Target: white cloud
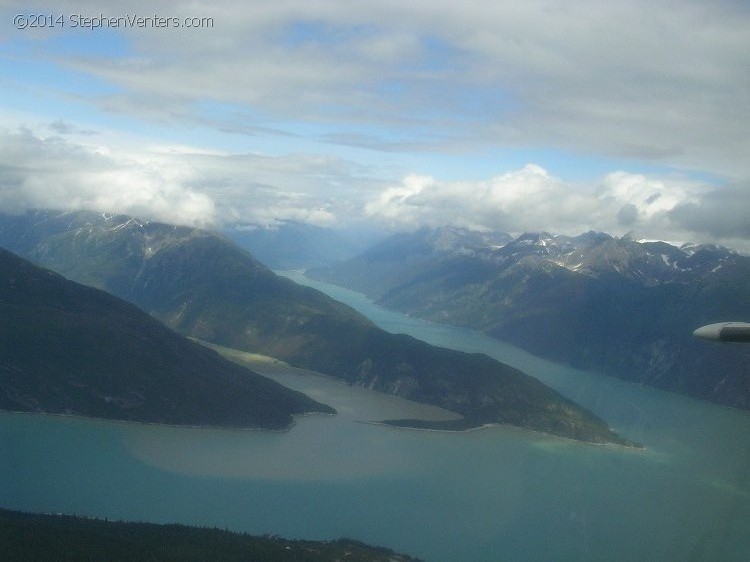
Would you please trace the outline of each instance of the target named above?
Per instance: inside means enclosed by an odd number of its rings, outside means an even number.
[[[666,180],[658,178],[650,178],[642,174],[635,174],[618,171],[609,174],[602,180],[601,195],[603,199],[611,198],[615,204],[629,204],[634,206],[640,217],[648,219],[661,215],[680,204],[696,202],[698,195],[707,188],[700,189],[698,184],[694,182],[682,182],[675,180]]]
[[[30,208],[83,209],[120,212],[183,224],[210,225],[216,220],[214,202],[203,193],[185,187],[184,181],[189,175],[189,170],[172,162],[153,159],[142,162],[132,158],[111,156],[105,147],[88,147],[56,137],[40,138],[27,129],[16,132],[0,131],[0,209],[15,212]]]
[[[403,179],[400,185],[388,187],[379,195],[377,199],[366,204],[364,210],[366,215],[385,220],[398,228],[414,228],[423,224],[430,224],[436,219],[440,221],[435,215],[435,209],[431,207],[425,208],[419,204],[418,199],[424,190],[436,186],[436,181],[431,177],[415,175],[409,175]],[[433,192],[433,196],[439,197],[439,195]]]
[[[280,157],[229,153],[184,145],[119,145],[105,142],[113,137],[101,132],[83,138],[94,138],[98,144],[88,144],[57,136],[42,137],[26,128],[13,132],[0,130],[0,210],[14,212],[32,208],[79,209],[118,212],[169,222],[209,227],[232,223],[272,225],[288,219],[332,228],[367,219],[396,230],[449,224],[484,230],[501,230],[514,232],[546,230],[555,233],[574,234],[593,229],[621,235],[632,230],[640,237],[676,241],[716,241],[745,250],[750,233],[747,210],[750,206],[750,194],[742,183],[716,187],[674,175],[661,177],[615,171],[594,182],[574,184],[555,177],[537,163],[478,181],[443,181],[427,175],[408,174],[399,182],[387,186],[367,176],[366,171],[338,158],[303,154]]]
[[[35,52],[55,64],[94,76],[117,88],[115,93],[87,95],[101,108],[164,121],[197,118],[200,102],[231,103],[247,109],[259,125],[295,119],[329,124],[328,134],[338,138],[355,124],[384,127],[405,145],[434,145],[436,149],[493,146],[544,146],[649,160],[736,177],[750,174],[746,154],[750,152],[747,55],[750,50],[750,10],[745,4],[728,0],[706,3],[699,0],[608,2],[579,0],[556,4],[543,0],[440,2],[293,0],[243,3],[215,0],[211,2],[182,1],[155,8],[152,2],[133,1],[125,8],[107,8],[90,1],[36,3],[40,12],[125,14],[214,17],[214,28],[197,30],[126,29],[113,32],[130,39],[130,52],[46,53],[41,41]]]
[[[621,235],[633,229],[638,235],[657,239],[676,240],[706,235],[685,220],[679,225],[674,219],[675,210],[701,201],[713,192],[709,186],[682,178],[659,178],[619,171],[608,174],[600,181],[587,184],[569,184],[552,176],[539,165],[530,164],[521,169],[476,182],[442,182],[431,177],[411,175],[404,178],[400,184],[388,187],[365,206],[365,214],[395,229],[411,229],[424,224],[434,226],[450,224],[486,230],[502,230],[513,232],[548,230],[554,233],[575,234],[592,229]]]
[[[132,143],[85,144],[55,136],[42,137],[28,128],[13,132],[0,129],[0,211],[16,212],[31,208],[78,209],[117,212],[174,223],[210,227],[236,222],[263,225],[292,220],[324,226],[334,226],[346,223],[364,204],[351,194],[351,189],[358,186],[364,194],[370,193],[372,180],[358,176],[360,169],[336,158],[308,155],[273,157],[249,154],[234,154],[182,145],[136,145]],[[100,133],[95,140],[100,141],[112,138]]]
[[[44,126],[24,135],[2,133],[0,161],[0,206],[110,207],[173,221],[207,224],[236,221],[267,224],[290,218],[330,226],[363,216],[398,227],[449,224],[516,231],[541,229],[573,233],[590,228],[666,239],[750,238],[744,211],[748,206],[746,179],[750,177],[750,75],[748,71],[750,8],[743,2],[686,0],[611,2],[573,0],[563,3],[535,0],[441,2],[388,0],[236,2],[189,0],[164,4],[135,0],[123,8],[105,8],[92,0],[37,2],[39,12],[214,17],[214,28],[201,30],[127,29],[100,33],[57,29],[46,42],[45,33],[1,35],[11,54],[2,60],[25,72],[7,72],[1,80],[18,107],[46,113]],[[498,165],[496,175],[473,181],[442,181],[440,173],[450,169],[451,178],[477,177],[473,163],[492,171],[490,156],[504,150],[522,152],[532,166]],[[579,183],[548,173],[545,152],[598,166]],[[142,143],[120,143],[98,129],[116,130],[122,125],[146,138]],[[218,139],[220,148],[188,146],[205,133],[206,145]],[[602,173],[603,155],[617,160],[608,170],[629,169]],[[718,187],[685,178],[713,176]],[[24,11],[23,3],[10,1],[2,9]],[[79,114],[92,119],[78,124]],[[30,80],[30,68],[41,72]],[[659,172],[631,173],[640,168]]]
[[[470,182],[441,182],[433,178],[424,176],[407,176],[400,185],[390,187],[365,206],[365,213],[374,218],[387,221],[393,228],[412,228],[424,224],[435,226],[450,224],[482,229],[515,231],[549,229],[559,232],[579,226],[581,215],[592,209],[593,202],[548,173],[538,165],[530,164],[519,170],[506,173],[484,181]]]

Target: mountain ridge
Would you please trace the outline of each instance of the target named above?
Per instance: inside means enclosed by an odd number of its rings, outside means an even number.
[[[332,409],[222,358],[214,352],[176,334],[135,306],[100,290],[69,281],[58,274],[38,267],[0,247],[0,408],[7,410],[74,415],[110,419],[178,425],[287,429],[293,422],[293,415],[311,412],[334,413]]]
[[[393,261],[384,256],[395,237],[355,258],[327,267],[308,270],[308,276],[366,293],[380,305],[433,321],[474,328],[538,355],[578,367],[739,408],[750,409],[750,368],[742,351],[696,340],[691,334],[695,328],[712,322],[750,318],[750,258],[716,245],[685,245],[679,247],[663,242],[637,242],[628,237],[616,238],[604,233],[589,232],[576,237],[528,232],[499,247],[479,245],[457,252],[409,252]],[[410,239],[402,248],[418,246],[426,234],[419,231],[399,237]]]
[[[482,355],[437,348],[408,336],[386,333],[357,312],[315,290],[281,278],[223,237],[196,229],[135,221],[131,217],[76,213],[72,214],[37,213],[0,220],[0,240],[23,240],[28,257],[65,274],[111,292],[135,304],[184,335],[228,347],[273,356],[295,366],[333,375],[347,382],[442,407],[462,415],[468,427],[500,422],[593,442],[625,442],[601,420],[529,376]]]

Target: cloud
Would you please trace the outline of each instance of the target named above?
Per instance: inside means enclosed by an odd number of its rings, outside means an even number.
[[[690,181],[673,178],[659,178],[649,177],[643,174],[636,174],[619,171],[608,174],[603,178],[597,194],[603,204],[626,204],[632,206],[631,216],[640,217],[640,220],[648,220],[661,216],[679,204],[695,201],[701,192],[709,188],[695,181]]]
[[[535,230],[574,233],[591,228],[670,240],[750,237],[742,210],[748,208],[745,182],[750,176],[749,34],[750,8],[745,2],[684,0],[622,2],[518,0],[496,3],[474,0],[457,3],[388,0],[237,2],[180,0],[156,9],[157,16],[213,18],[213,27],[202,29],[39,30],[33,34],[4,34],[8,112],[25,110],[46,124],[25,133],[1,133],[0,204],[5,207],[53,204],[69,208],[105,207],[182,222],[212,224],[236,221],[269,225],[286,218],[331,226],[362,217],[400,228],[445,224],[516,231]],[[134,0],[125,8],[105,8],[92,0],[41,1],[35,9],[69,15],[154,15],[153,2]],[[140,130],[140,142],[124,146],[110,139]],[[2,10],[24,11],[23,3],[10,1]],[[558,177],[563,170],[580,179]],[[694,179],[710,177],[713,185]]]
[[[530,229],[552,229],[560,231],[570,219],[586,212],[587,201],[537,165],[529,164],[522,169],[497,176],[489,180],[474,182],[441,182],[431,177],[414,175],[406,176],[399,185],[389,187],[365,206],[365,212],[368,216],[385,221],[393,228],[412,228],[425,224],[433,226],[451,224],[473,228],[514,231]]]
[[[69,122],[58,119],[48,125],[49,129],[60,135],[97,135],[96,131],[90,130],[84,130]]]
[[[740,235],[748,225],[740,210],[733,211],[737,229],[707,231],[707,221],[698,219],[694,214],[707,201],[716,202],[715,219],[734,204],[737,209],[747,209],[745,191],[738,190],[734,200],[724,198],[724,189],[716,189],[702,183],[679,177],[659,178],[619,171],[608,174],[600,180],[584,184],[567,183],[551,175],[541,166],[530,164],[520,169],[477,182],[443,182],[429,176],[409,175],[398,184],[390,186],[366,204],[364,210],[366,215],[395,229],[411,229],[423,225],[439,226],[448,224],[486,230],[501,230],[514,232],[547,230],[554,233],[575,234],[592,229],[621,235],[633,229],[638,236],[668,240],[705,239],[706,233],[719,238],[726,235]],[[706,215],[715,216],[707,209]]]
[[[750,191],[747,184],[734,184],[725,186],[705,194],[696,201],[682,203],[677,205],[669,211],[668,216],[675,224],[686,230],[704,235],[708,235],[716,239],[744,239],[746,244],[750,237]]]
[[[203,193],[186,188],[183,183],[189,171],[154,160],[141,162],[125,157],[116,158],[108,155],[105,148],[88,147],[70,142],[58,137],[40,138],[27,129],[16,132],[0,132],[0,209],[10,213],[32,208],[50,208],[66,210],[83,209],[120,212],[183,224],[210,225],[216,220],[214,202]]]
[[[122,29],[110,32],[128,38],[126,51],[58,54],[52,42],[47,52],[40,41],[35,51],[60,67],[95,77],[110,85],[110,93],[85,96],[103,109],[164,121],[199,117],[201,102],[235,104],[247,110],[247,127],[264,126],[280,121],[301,120],[325,126],[323,138],[360,142],[367,133],[355,127],[378,127],[388,138],[367,148],[392,147],[394,142],[441,151],[495,146],[517,147],[540,146],[645,160],[732,176],[750,175],[746,154],[750,153],[747,54],[750,50],[750,8],[729,0],[706,3],[698,0],[610,3],[580,0],[554,5],[545,0],[520,0],[497,3],[474,1],[447,3],[387,0],[346,2],[286,0],[244,3],[216,0],[209,2],[175,2],[163,10],[165,16],[213,17],[213,27],[202,30]],[[101,3],[77,1],[38,3],[39,11],[102,14]],[[132,14],[153,14],[152,2],[134,1],[125,10]],[[124,9],[107,8],[107,15],[123,15]]]
[[[113,137],[99,131],[92,137],[103,144],[90,144],[54,135],[43,137],[27,128],[14,131],[0,130],[0,210],[13,213],[32,208],[79,209],[118,212],[169,222],[209,227],[231,224],[267,226],[290,220],[332,228],[368,220],[395,230],[447,225],[514,232],[547,230],[554,233],[575,234],[592,229],[621,235],[632,230],[637,237],[675,241],[716,241],[746,251],[750,225],[746,211],[750,206],[750,194],[743,183],[717,187],[675,175],[660,177],[617,171],[589,183],[567,183],[535,163],[477,181],[443,181],[428,175],[408,174],[400,182],[384,183],[370,175],[371,170],[335,157],[306,154],[279,156],[228,153],[183,145],[118,145],[105,142]]]
[[[639,212],[636,206],[631,203],[626,203],[620,210],[617,214],[617,221],[619,226],[629,227],[635,224],[638,220],[639,216]]]
[[[80,143],[58,136],[41,136],[27,128],[16,131],[0,131],[0,210],[13,213],[32,208],[77,209],[117,212],[174,223],[210,227],[231,223],[266,225],[292,220],[324,226],[340,226],[359,213],[363,203],[350,190],[360,188],[363,197],[372,192],[375,182],[362,175],[363,169],[337,158],[311,155],[276,157],[249,154],[233,154],[181,145],[93,145]]]

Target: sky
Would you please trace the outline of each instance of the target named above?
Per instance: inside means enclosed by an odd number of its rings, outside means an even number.
[[[515,233],[532,230],[574,235],[590,230],[675,242],[715,242],[750,253],[750,4],[743,0],[632,0],[627,2],[518,0],[465,1],[323,0],[122,2],[117,6],[85,1],[0,2],[0,211],[21,212],[28,208],[87,209],[212,228],[240,225],[272,226],[290,220],[334,228],[374,225],[388,231],[447,225]]]

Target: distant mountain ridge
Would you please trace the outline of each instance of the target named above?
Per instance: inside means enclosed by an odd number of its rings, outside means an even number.
[[[265,265],[275,270],[303,269],[307,267],[324,265],[352,257],[367,249],[375,239],[381,239],[370,232],[352,229],[340,231],[292,221],[285,221],[277,224],[265,226],[236,224],[222,229],[221,233],[241,247],[248,251]]]
[[[691,332],[701,325],[724,320],[750,319],[750,258],[716,245],[686,245],[679,247],[663,242],[640,242],[593,231],[573,237],[540,232],[523,234],[500,246],[480,243],[446,251],[428,244],[441,230],[423,229],[410,234],[397,235],[349,261],[307,271],[308,276],[364,292],[381,305],[434,321],[475,328],[541,356],[605,374],[739,408],[750,409],[750,362],[746,351],[735,347],[722,347],[694,339]]]
[[[0,247],[0,408],[7,410],[77,415],[110,419],[171,424],[274,429],[283,429],[291,426],[293,415],[310,412],[334,413],[333,409],[224,359],[214,352],[175,333],[136,307],[102,291],[72,282],[53,272],[39,268]]]
[[[446,424],[453,428],[474,427],[488,423],[503,423],[594,442],[624,442],[599,419],[529,376],[485,356],[433,347],[408,336],[391,334],[381,330],[359,313],[315,290],[278,276],[226,239],[202,230],[140,221],[130,217],[85,213],[39,213],[0,217],[0,245],[7,244],[33,260],[75,279],[108,291],[135,304],[183,334],[228,347],[271,355],[296,366],[329,374],[355,384],[453,410],[465,418],[459,423]]]

